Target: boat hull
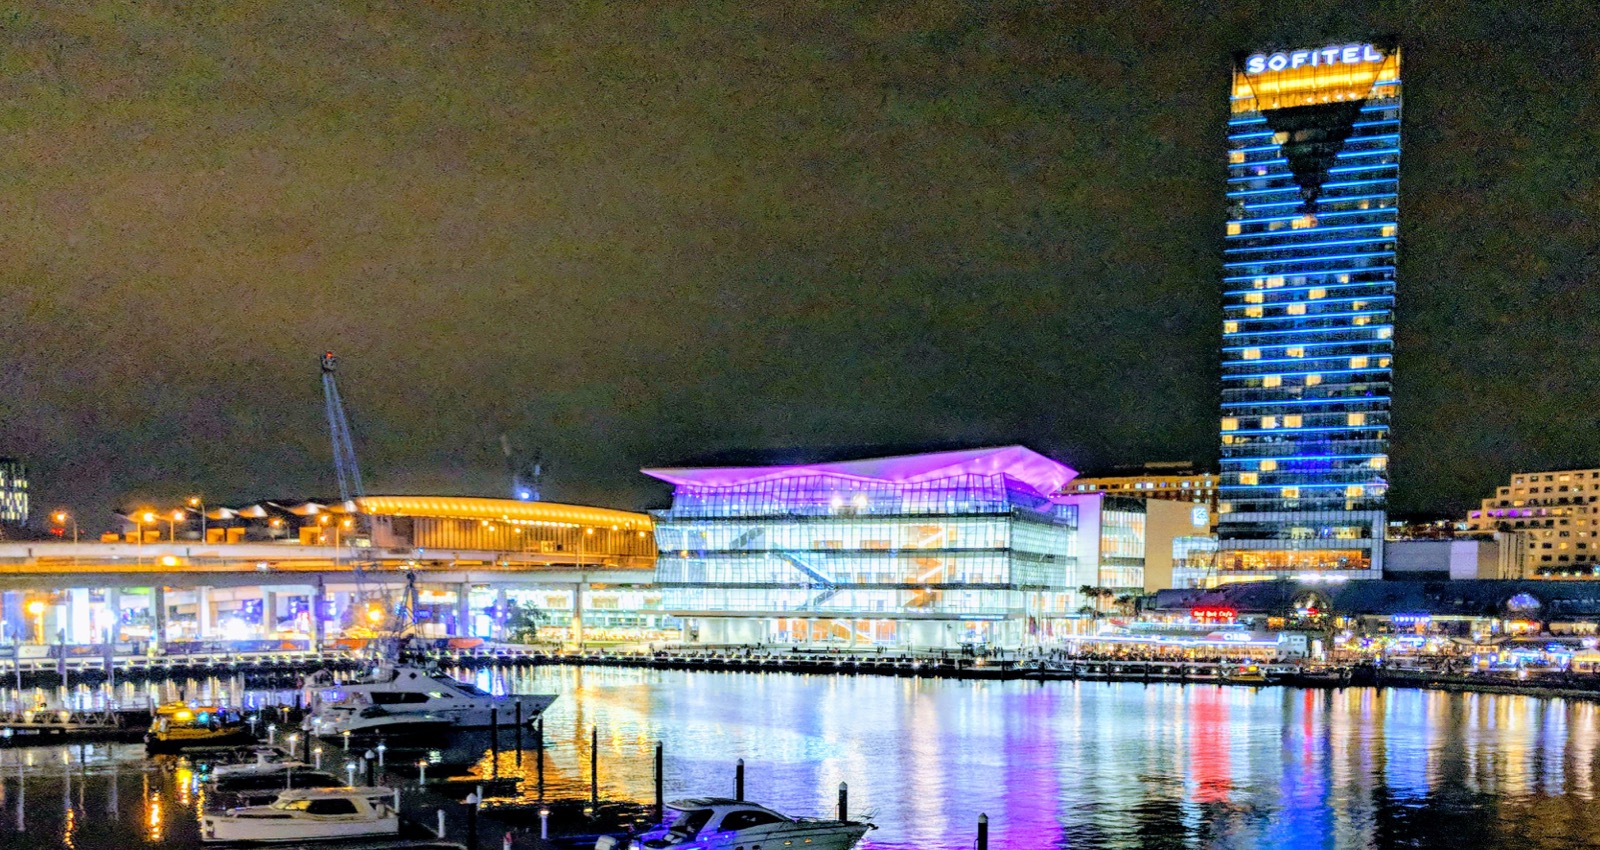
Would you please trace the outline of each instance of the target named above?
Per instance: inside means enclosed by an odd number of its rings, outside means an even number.
[[[202,825],[201,839],[204,844],[253,845],[266,845],[331,841],[398,836],[400,827],[398,816],[392,814],[373,820],[339,822],[287,817],[237,817],[224,814],[205,817]]]

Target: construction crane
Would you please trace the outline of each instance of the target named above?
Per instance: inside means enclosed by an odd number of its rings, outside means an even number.
[[[320,365],[325,398],[326,414],[331,436],[335,470],[338,482],[341,501],[347,503],[354,499],[364,497],[364,490],[351,438],[349,426],[335,378],[337,359],[332,351],[325,351],[321,357]]]
[[[540,501],[544,462],[542,452],[536,449],[529,455],[520,455],[514,451],[508,436],[502,432],[499,438],[511,480],[511,494],[513,498],[522,501]]]

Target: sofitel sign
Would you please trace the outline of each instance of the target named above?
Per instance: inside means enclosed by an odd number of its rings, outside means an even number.
[[[1385,55],[1372,44],[1349,44],[1345,45],[1331,45],[1319,50],[1297,50],[1264,54],[1253,54],[1245,60],[1245,73],[1257,74],[1269,71],[1343,64],[1359,64],[1384,61]]]

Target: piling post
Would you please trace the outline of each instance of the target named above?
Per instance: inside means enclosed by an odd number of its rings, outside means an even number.
[[[446,830],[445,822],[446,820],[443,808],[436,810],[436,837],[442,840],[445,836]]]
[[[493,775],[498,779],[499,734],[498,711],[498,707],[491,707],[490,712],[491,746],[491,754],[492,758],[491,763],[493,767]]]
[[[592,726],[591,737],[591,806],[598,806],[598,726]]]
[[[988,846],[988,819],[986,814],[980,814],[978,821],[976,846],[978,850],[987,850]]]
[[[735,787],[735,799],[742,802],[745,798],[745,762],[741,757],[736,764]]]
[[[548,827],[548,822],[550,811],[546,808],[541,808],[539,812],[540,824],[540,838],[541,842],[548,841],[549,836]]]
[[[519,698],[516,702],[515,712],[516,728],[515,736],[516,752],[516,763],[520,766],[522,760],[523,738],[523,728],[524,724],[523,713],[523,706]]]
[[[467,847],[476,849],[478,845],[477,838],[477,831],[478,807],[480,799],[476,793],[471,793],[466,797],[467,811],[467,828],[468,834]]]
[[[375,786],[375,753],[370,749],[364,753],[363,758],[365,769],[366,783],[369,788]]]
[[[663,743],[658,741],[655,748],[654,769],[655,816],[658,821],[664,817],[664,760]]]
[[[844,821],[848,821],[848,788],[847,783],[841,782],[839,786],[838,797],[838,819]]]
[[[502,850],[512,850],[513,846],[513,837],[511,831],[504,832],[502,847]]]

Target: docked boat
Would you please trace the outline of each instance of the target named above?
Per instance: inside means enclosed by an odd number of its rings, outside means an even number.
[[[215,765],[210,770],[209,779],[219,782],[237,778],[267,775],[280,775],[284,772],[309,768],[310,766],[277,747],[255,747],[248,753],[254,759],[234,764]]]
[[[342,787],[322,789],[296,789],[283,791],[268,805],[241,807],[204,815],[201,824],[201,839],[203,843],[274,844],[301,842],[320,842],[399,835],[400,816],[393,803],[397,792],[382,787]]]
[[[180,701],[159,706],[152,715],[152,722],[145,736],[146,747],[153,752],[174,752],[193,747],[231,746],[253,742],[255,737],[246,726],[244,719],[237,710],[213,705],[191,705]]]
[[[656,850],[681,846],[707,850],[732,850],[762,846],[779,850],[786,847],[803,847],[809,850],[851,850],[874,825],[866,822],[789,817],[757,804],[726,798],[694,798],[668,803],[667,818],[662,826],[635,837],[625,850]],[[606,850],[603,838],[596,846],[598,850]],[[612,847],[623,850],[613,839]]]
[[[1222,678],[1227,682],[1239,684],[1266,684],[1268,680],[1266,671],[1258,664],[1240,664],[1239,665],[1223,667],[1221,671]]]
[[[311,707],[302,728],[316,735],[325,736],[372,734],[427,730],[469,729],[532,724],[555,699],[555,695],[513,695],[497,696],[431,668],[408,664],[383,664],[370,674],[352,682],[336,683],[326,678],[307,679]]]

